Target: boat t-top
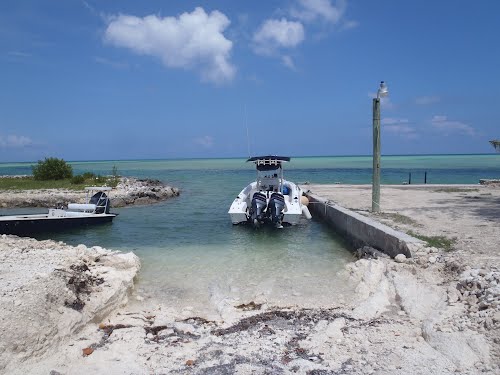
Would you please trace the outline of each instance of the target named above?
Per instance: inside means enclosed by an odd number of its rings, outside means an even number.
[[[266,156],[251,157],[246,161],[255,163],[257,171],[257,180],[251,183],[241,191],[233,202],[228,212],[233,224],[250,223],[257,227],[266,223],[271,224],[278,228],[282,228],[283,224],[294,225],[298,223],[302,215],[309,219],[311,215],[307,207],[308,199],[304,196],[301,188],[296,184],[284,179],[283,172],[283,163],[290,161],[291,157],[275,156],[270,155]]]

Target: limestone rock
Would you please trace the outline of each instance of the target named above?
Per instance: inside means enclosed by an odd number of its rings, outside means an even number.
[[[462,332],[443,332],[435,331],[431,322],[423,323],[422,333],[423,331],[423,336],[427,343],[453,361],[458,367],[465,368],[472,368],[476,362],[488,362],[489,358],[489,348],[488,344],[483,337],[472,333],[467,334]]]
[[[399,254],[393,259],[398,263],[405,263],[407,258],[406,257],[404,254]]]
[[[444,305],[445,296],[440,293],[438,288],[428,284],[424,284],[418,281],[415,276],[408,272],[406,273],[400,272],[392,276],[396,294],[399,298],[401,306],[406,313],[412,318],[422,320],[426,318],[436,310]]]
[[[0,273],[4,278],[0,286],[0,332],[2,332],[0,340],[0,373],[8,370],[10,365],[15,365],[28,359],[33,360],[42,355],[55,345],[74,334],[91,321],[102,321],[107,314],[124,303],[140,267],[139,259],[132,253],[125,254],[102,249],[89,248],[83,245],[75,247],[49,240],[43,241],[12,236],[1,237],[0,242],[0,254],[4,257],[0,263]],[[23,329],[19,329],[19,325],[11,322],[25,322]],[[110,286],[103,289],[103,282]],[[22,300],[21,304],[14,303]]]
[[[328,324],[325,331],[327,336],[335,340],[344,338],[344,335],[341,329],[345,327],[346,323],[345,319],[343,318],[337,318],[332,322]]]
[[[449,286],[447,290],[447,298],[449,303],[455,303],[459,300],[460,296],[460,294],[456,288],[457,287]]]
[[[375,259],[384,258],[388,258],[390,257],[386,254],[372,247],[368,246],[363,246],[362,248],[358,248],[356,251],[356,256],[360,259]]]

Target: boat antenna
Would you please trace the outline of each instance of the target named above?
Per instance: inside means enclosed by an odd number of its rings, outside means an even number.
[[[249,131],[247,115],[247,111],[246,102],[244,105],[244,122],[246,127],[247,143],[248,158],[252,157],[251,156],[250,149],[250,144]]]

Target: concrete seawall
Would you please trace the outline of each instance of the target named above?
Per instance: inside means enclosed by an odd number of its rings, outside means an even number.
[[[359,247],[367,245],[379,250],[393,257],[399,254],[404,254],[407,258],[412,257],[411,248],[411,244],[422,244],[422,241],[401,232],[395,230],[374,220],[359,214],[321,197],[311,193],[306,193],[310,201],[309,209],[314,217],[320,217],[337,232],[347,237],[354,246]]]

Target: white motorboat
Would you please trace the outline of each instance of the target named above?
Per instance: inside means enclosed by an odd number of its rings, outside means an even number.
[[[233,224],[250,223],[256,226],[268,223],[280,228],[285,224],[293,225],[297,224],[303,215],[308,219],[312,217],[307,207],[308,201],[307,197],[303,195],[302,189],[296,184],[284,179],[283,172],[283,162],[290,162],[290,157],[274,156],[269,156],[250,157],[246,162],[254,162],[257,170],[257,179],[242,190],[233,202],[228,212]]]
[[[29,236],[34,233],[62,231],[70,228],[111,222],[117,214],[110,213],[110,200],[106,193],[112,189],[111,187],[86,187],[86,203],[81,204],[75,203],[69,203],[67,209],[58,209],[60,208],[49,209],[48,213],[42,214],[13,215],[5,216],[0,216],[0,234],[12,234],[22,236]]]

